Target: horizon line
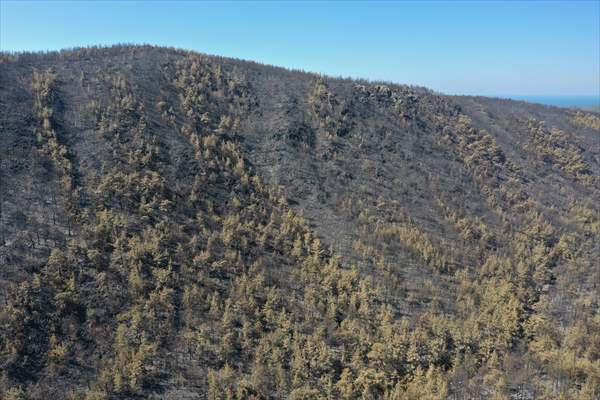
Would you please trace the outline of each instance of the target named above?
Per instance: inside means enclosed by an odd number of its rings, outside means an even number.
[[[369,78],[358,76],[351,76],[335,75],[306,69],[299,67],[283,66],[261,61],[225,55],[213,54],[195,49],[190,49],[173,45],[159,45],[147,43],[129,42],[119,42],[107,44],[91,44],[69,47],[32,50],[33,49],[5,50],[0,44],[0,54],[18,55],[25,54],[39,54],[68,52],[83,49],[106,49],[118,47],[149,47],[196,53],[202,55],[258,64],[276,68],[280,68],[291,71],[299,71],[310,74],[320,75],[335,79],[348,79],[360,81],[365,81],[373,83],[383,83],[399,85],[419,87],[449,96],[460,96],[485,97],[507,99],[511,99],[511,96],[528,97],[546,97],[550,98],[583,97],[592,97],[600,99],[600,87],[593,93],[546,94],[528,93],[476,93],[472,92],[454,93],[449,93],[423,84],[415,83],[403,83],[396,81],[383,79]]]

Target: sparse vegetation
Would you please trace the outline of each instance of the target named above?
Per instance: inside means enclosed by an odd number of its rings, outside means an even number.
[[[600,394],[600,328],[598,248],[600,230],[597,150],[593,150],[594,115],[569,111],[507,110],[506,102],[442,96],[421,88],[329,78],[257,64],[150,46],[118,46],[110,48],[85,48],[49,54],[1,55],[0,150],[0,397],[10,399],[68,398],[84,400],[138,398],[261,399],[441,399],[450,398],[597,399]]]

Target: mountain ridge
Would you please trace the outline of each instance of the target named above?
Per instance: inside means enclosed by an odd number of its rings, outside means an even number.
[[[600,118],[595,114],[487,98],[444,96],[422,88],[329,77],[185,51],[142,46],[116,46],[45,54],[2,55],[0,65],[2,152],[1,194],[3,331],[0,348],[4,393],[39,398],[44,391],[74,398],[172,397],[207,398],[321,398],[325,396],[352,398],[443,398],[450,396],[597,397],[599,355],[592,350],[598,339],[598,219],[600,152],[597,145]],[[81,371],[83,355],[94,362],[89,370]],[[567,355],[573,362],[566,367],[558,361]]]

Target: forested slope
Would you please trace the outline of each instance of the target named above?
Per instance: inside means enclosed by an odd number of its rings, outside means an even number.
[[[252,63],[151,46],[119,46],[37,54],[3,54],[0,61],[0,395],[9,399],[69,398],[74,399],[159,398],[220,399],[318,399],[568,398],[597,399],[600,395],[600,243],[600,118],[598,114],[498,99],[444,96],[419,87],[333,78]]]

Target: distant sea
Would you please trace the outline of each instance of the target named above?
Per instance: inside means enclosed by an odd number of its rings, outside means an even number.
[[[533,103],[537,103],[561,107],[573,107],[591,109],[600,109],[600,96],[539,96],[517,95],[505,95],[497,97],[525,101]]]

